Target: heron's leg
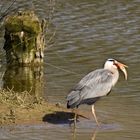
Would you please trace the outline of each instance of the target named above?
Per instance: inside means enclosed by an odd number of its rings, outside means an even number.
[[[78,106],[76,107],[74,113],[75,111],[74,120],[74,126],[76,126],[76,123],[78,118],[77,109],[78,111]]]
[[[99,123],[96,116],[94,105],[92,105],[92,113],[98,126],[99,126]]]
[[[77,116],[77,109],[75,109],[74,122],[74,126],[76,126]]]
[[[68,119],[74,123],[74,128],[76,125],[78,115],[77,112],[77,108],[75,108],[71,111],[74,113],[74,117],[72,119]]]

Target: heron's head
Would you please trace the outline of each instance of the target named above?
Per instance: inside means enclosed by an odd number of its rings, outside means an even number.
[[[126,64],[121,63],[114,59],[111,58],[109,59],[105,62],[104,68],[107,69],[112,70],[110,71],[120,70],[124,73],[126,81],[127,79],[127,72],[125,68],[129,66],[124,65]]]

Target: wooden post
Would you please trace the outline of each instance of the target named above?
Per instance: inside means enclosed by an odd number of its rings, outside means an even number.
[[[13,16],[14,15],[7,17],[7,18],[5,22],[5,41],[4,48],[6,52],[6,55],[7,63],[11,65],[16,64],[23,66],[41,64],[43,61],[44,54],[45,40],[44,34],[45,30],[45,26],[46,22],[43,20],[40,22],[38,18],[34,13],[35,12],[31,11],[29,12],[18,12],[18,14]]]

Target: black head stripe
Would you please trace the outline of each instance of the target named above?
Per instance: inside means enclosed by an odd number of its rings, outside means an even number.
[[[111,58],[110,58],[106,61],[109,61],[114,62],[116,60]]]

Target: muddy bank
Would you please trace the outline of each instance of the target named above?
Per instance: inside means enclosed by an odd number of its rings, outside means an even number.
[[[42,123],[46,122],[55,124],[60,123],[70,123],[71,120],[74,116],[74,111],[66,109],[64,105],[57,104],[53,104],[49,103],[45,100],[43,98],[34,96],[35,95],[30,95],[30,93],[29,92],[17,93],[11,90],[1,90],[0,93],[0,125],[19,124],[35,124]],[[88,118],[87,117],[83,115],[83,113],[78,111],[78,115],[84,118]]]

